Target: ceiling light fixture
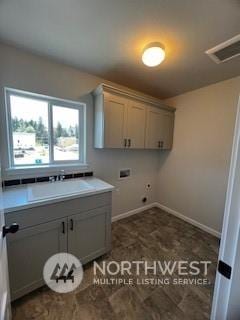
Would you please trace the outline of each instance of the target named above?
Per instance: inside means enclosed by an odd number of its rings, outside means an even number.
[[[142,60],[145,65],[149,67],[154,67],[159,65],[165,58],[165,53],[164,46],[161,44],[157,42],[154,42],[149,44],[144,48],[142,56]]]

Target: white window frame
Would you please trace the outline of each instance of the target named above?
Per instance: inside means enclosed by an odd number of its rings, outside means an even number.
[[[5,106],[7,127],[8,151],[8,163],[9,171],[15,170],[22,171],[28,170],[36,168],[46,168],[61,167],[78,166],[87,167],[86,160],[86,106],[84,103],[52,97],[10,88],[6,87],[4,88],[5,94]],[[44,101],[48,103],[48,128],[49,150],[49,163],[45,164],[32,164],[16,165],[14,161],[13,142],[12,121],[10,99],[10,95],[15,95],[21,97],[27,98],[31,98],[37,100]],[[79,132],[78,131],[79,137],[79,156],[78,160],[54,160],[54,149],[53,118],[53,106],[57,106],[67,108],[78,110]]]

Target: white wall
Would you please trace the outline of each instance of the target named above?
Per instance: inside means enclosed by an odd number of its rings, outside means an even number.
[[[39,56],[31,54],[0,43],[0,112],[1,128],[0,135],[2,162],[2,166],[4,178],[10,178],[5,170],[7,166],[6,144],[7,144],[4,112],[4,104],[3,87],[5,86],[67,99],[83,101],[87,103],[87,159],[90,166],[89,169],[94,171],[95,175],[106,180],[116,186],[117,188],[113,195],[113,216],[142,206],[141,198],[144,194],[148,196],[148,203],[155,202],[157,193],[156,192],[157,179],[156,175],[158,167],[159,155],[159,151],[115,150],[99,150],[93,149],[93,104],[91,95],[85,95],[97,86],[103,80],[94,76],[81,72],[77,69],[67,66]],[[120,168],[132,168],[132,178],[122,181],[118,181],[118,172]],[[152,189],[146,192],[146,184],[151,183]],[[84,94],[85,98],[79,98]]]
[[[81,72],[77,69],[53,61],[0,43],[0,114],[1,126],[0,137],[3,168],[3,172],[7,165],[6,158],[6,140],[4,114],[3,87],[6,86],[62,98],[85,101],[87,105],[88,131],[87,138],[87,156],[90,167],[96,175],[117,186],[118,191],[114,192],[113,199],[113,216],[142,206],[141,197],[146,194],[149,198],[148,203],[158,201],[162,204],[206,225],[220,232],[222,222],[233,133],[238,96],[240,92],[240,77],[222,82],[172,98],[167,101],[170,105],[177,107],[173,150],[170,152],[126,150],[99,150],[93,149],[93,108],[92,97],[88,93],[104,80],[97,77]],[[122,181],[118,181],[118,172],[119,168],[132,168],[132,178]],[[152,187],[150,191],[146,191],[145,187],[147,183],[151,183]],[[7,177],[6,171],[3,177]]]
[[[173,149],[171,153],[160,154],[160,162],[158,178],[158,198],[160,203],[168,207],[217,231],[221,231],[230,161],[234,127],[238,99],[240,92],[240,76],[232,79],[189,92],[167,100],[168,104],[177,107],[176,116]]]

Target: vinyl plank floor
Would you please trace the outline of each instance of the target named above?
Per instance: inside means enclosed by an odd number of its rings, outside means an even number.
[[[121,320],[178,320],[204,320],[210,318],[210,314],[219,244],[218,239],[179,219],[157,208],[153,208],[144,212],[116,222],[112,224],[112,249],[109,254],[98,259],[98,263],[105,261],[133,261],[142,260],[147,261],[150,266],[152,261],[161,260],[174,261],[185,260],[189,261],[194,260],[198,261],[205,260],[211,261],[210,275],[201,275],[211,282],[207,285],[180,285],[155,283],[139,284],[135,283],[137,279],[148,280],[149,276],[142,273],[138,276],[136,274],[124,276],[125,281],[132,277],[134,281],[133,285],[125,284],[99,285],[93,284],[93,263],[84,266],[84,279],[78,289],[68,294],[58,294],[45,287],[39,289],[12,303],[13,320],[76,320]],[[151,279],[155,280],[159,279],[159,275],[152,274]]]

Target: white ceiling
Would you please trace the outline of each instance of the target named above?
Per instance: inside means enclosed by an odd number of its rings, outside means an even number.
[[[209,84],[236,76],[240,74],[240,57],[217,66],[204,52],[208,49],[240,33],[240,0],[66,0],[0,0],[0,39],[37,53],[55,58],[65,63],[78,67],[83,70],[100,76],[106,79],[147,93],[157,97],[165,98]],[[157,68],[146,68],[141,61],[141,51],[146,44],[153,41],[160,41],[166,46],[166,60]]]

